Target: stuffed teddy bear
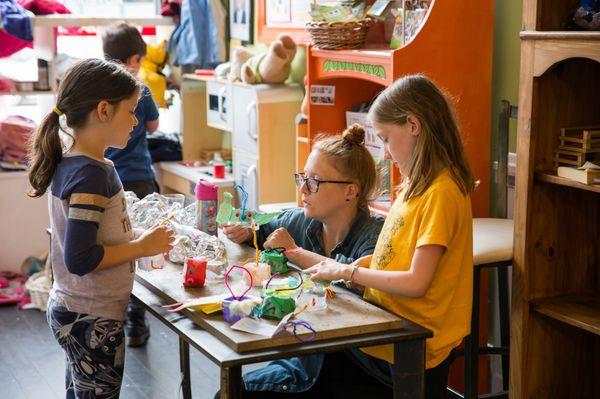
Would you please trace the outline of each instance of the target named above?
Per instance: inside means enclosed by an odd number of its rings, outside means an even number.
[[[167,45],[167,41],[163,40],[160,44],[156,45],[148,44],[146,55],[142,60],[140,70],[138,73],[138,77],[140,81],[147,85],[152,93],[153,98],[157,106],[163,108],[167,108],[167,103],[165,99],[165,93],[167,86],[167,78],[162,74],[162,70],[167,62],[168,58]]]
[[[255,83],[282,83],[286,81],[290,74],[292,61],[296,53],[296,44],[290,36],[284,34],[280,34],[275,41],[272,42],[268,49],[267,53],[256,54],[252,56],[243,63],[241,70],[241,79],[246,83],[254,84]]]

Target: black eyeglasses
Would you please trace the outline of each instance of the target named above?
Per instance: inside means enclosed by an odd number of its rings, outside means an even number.
[[[304,183],[306,185],[308,192],[312,193],[316,193],[319,189],[319,185],[323,183],[346,184],[354,184],[350,181],[343,181],[323,180],[315,179],[317,178],[305,177],[305,173],[295,173],[295,178],[296,186],[300,189]]]

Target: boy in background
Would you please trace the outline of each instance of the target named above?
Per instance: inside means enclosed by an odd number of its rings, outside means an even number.
[[[109,148],[104,155],[112,161],[122,182],[125,191],[132,191],[141,199],[154,192],[159,192],[159,187],[155,179],[155,172],[153,168],[146,135],[157,130],[159,113],[148,86],[143,85],[135,112],[138,123],[131,132],[129,141],[126,147],[122,149]],[[137,77],[142,60],[146,53],[146,44],[136,27],[122,23],[108,28],[103,37],[103,50],[105,59],[121,63],[131,74]],[[125,330],[127,338],[127,345],[131,347],[145,345],[149,337],[150,332],[145,316],[145,308],[131,300],[126,311]]]

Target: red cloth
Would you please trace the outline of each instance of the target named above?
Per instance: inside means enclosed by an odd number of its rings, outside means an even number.
[[[26,159],[28,151],[28,144],[31,139],[36,128],[35,122],[20,116],[9,116],[0,122],[0,158],[6,161],[22,161]]]
[[[71,12],[61,3],[56,1],[50,0],[18,0],[18,3],[24,8],[32,12],[36,15],[61,14],[70,14]]]
[[[16,37],[11,35],[4,31],[5,30],[0,29],[0,57],[7,57],[16,52],[26,47],[33,48],[33,43],[24,41]]]
[[[161,16],[172,16],[175,23],[178,24],[180,20],[180,16],[181,6],[183,0],[161,0]]]

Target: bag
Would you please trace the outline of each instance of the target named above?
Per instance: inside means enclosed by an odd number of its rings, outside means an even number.
[[[182,147],[178,134],[155,133],[147,137],[149,149],[153,163],[167,161],[178,161],[182,160]]]
[[[24,161],[27,157],[28,149],[28,145],[36,128],[35,123],[29,119],[21,116],[11,115],[0,121],[0,159],[9,162],[15,162]]]

